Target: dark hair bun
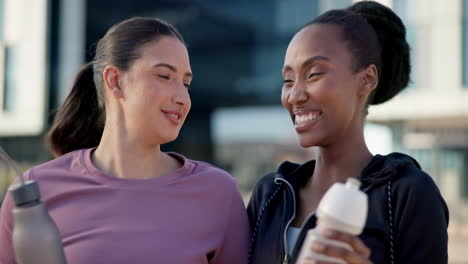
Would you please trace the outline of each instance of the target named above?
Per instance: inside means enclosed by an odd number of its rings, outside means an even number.
[[[363,16],[376,32],[381,46],[381,66],[378,86],[373,96],[368,104],[374,105],[383,103],[391,99],[408,85],[409,81],[411,68],[410,61],[410,49],[406,39],[406,29],[400,18],[390,9],[383,5],[372,1],[362,1],[351,6],[346,10],[349,10]]]

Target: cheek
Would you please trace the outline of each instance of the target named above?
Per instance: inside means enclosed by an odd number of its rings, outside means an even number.
[[[284,107],[287,108],[289,104],[288,105],[287,98],[288,96],[286,91],[283,88],[281,95],[281,102]]]
[[[188,114],[191,108],[191,100],[189,95],[187,95],[188,97],[186,105],[186,113]]]
[[[350,88],[346,86],[346,82],[342,82],[333,78],[327,78],[322,81],[315,86],[314,89],[315,96],[325,103],[329,105],[333,105],[333,107],[346,107],[346,102],[348,101],[350,94],[348,90]]]
[[[171,93],[172,87],[168,87],[166,84],[156,83],[150,87],[148,87],[148,96],[147,100],[156,105],[170,101],[172,96],[173,96],[173,93]]]
[[[351,121],[355,119],[356,111],[355,107],[356,105],[356,101],[352,94],[342,92],[335,95],[334,98],[334,103],[332,107],[331,111],[333,111],[333,117],[339,122],[335,125],[343,128],[344,127],[348,127]]]

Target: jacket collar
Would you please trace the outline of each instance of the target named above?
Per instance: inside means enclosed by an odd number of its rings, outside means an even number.
[[[402,167],[409,166],[414,166],[419,169],[421,168],[417,161],[410,156],[400,153],[395,152],[388,155],[375,155],[372,159],[368,166],[364,168],[359,178],[362,183],[362,188],[373,185],[379,185],[398,176],[398,172]],[[282,163],[277,170],[276,179],[283,179],[289,182],[295,188],[303,186],[306,184],[312,175],[315,167],[315,160],[311,160],[301,164],[303,165],[286,161]]]

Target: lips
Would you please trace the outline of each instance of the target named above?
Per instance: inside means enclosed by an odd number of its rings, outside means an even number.
[[[173,124],[178,125],[182,122],[182,116],[183,116],[182,112],[173,110],[161,110],[161,111],[169,121],[171,121]]]

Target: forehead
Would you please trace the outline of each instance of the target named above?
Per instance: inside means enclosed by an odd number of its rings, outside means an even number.
[[[343,40],[340,27],[335,25],[321,24],[313,24],[306,27],[296,34],[291,41],[287,49],[285,57],[285,64],[290,66],[299,65],[306,60],[312,57],[321,56],[328,58],[331,63],[344,63],[344,60],[349,60],[349,53]]]
[[[139,61],[143,64],[147,64],[152,66],[156,63],[167,63],[172,65],[178,68],[182,71],[190,71],[190,66],[189,57],[187,49],[183,43],[178,39],[174,37],[166,36],[154,41],[149,43],[143,46],[141,50],[141,55]]]

